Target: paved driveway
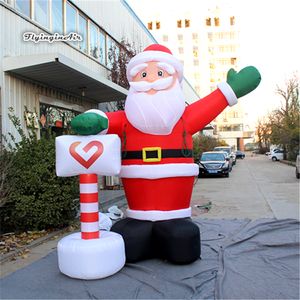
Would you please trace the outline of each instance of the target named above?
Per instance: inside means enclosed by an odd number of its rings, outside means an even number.
[[[299,181],[295,176],[295,168],[278,162],[273,162],[263,155],[259,155],[253,156],[249,155],[243,160],[238,160],[236,165],[231,173],[229,178],[200,178],[195,185],[192,198],[193,212],[193,216],[201,214],[202,217],[213,218],[249,218],[254,219],[268,217],[274,217],[279,219],[286,218],[295,218],[299,219]],[[210,201],[212,202],[212,207],[209,213],[194,207],[198,204],[204,204]]]

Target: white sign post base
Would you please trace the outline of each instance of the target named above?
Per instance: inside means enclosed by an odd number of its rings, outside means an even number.
[[[125,263],[125,251],[123,238],[118,233],[102,231],[100,233],[101,238],[85,240],[81,238],[81,232],[74,233],[65,237],[59,241],[57,249],[58,253],[58,263],[60,271],[64,274],[70,277],[80,279],[101,279],[112,275],[116,273],[121,269],[122,269]]]

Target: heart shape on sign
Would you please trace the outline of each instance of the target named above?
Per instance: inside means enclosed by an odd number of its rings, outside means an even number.
[[[95,153],[87,160],[86,160],[80,155],[76,151],[76,147],[82,142],[75,142],[70,145],[69,151],[72,157],[77,161],[83,166],[87,169],[102,155],[103,151],[103,145],[101,142],[97,141],[92,141],[87,144],[87,145],[83,147],[83,151],[87,152],[86,153],[93,147],[97,147],[97,149]]]

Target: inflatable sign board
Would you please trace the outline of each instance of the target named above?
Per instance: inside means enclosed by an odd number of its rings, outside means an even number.
[[[57,176],[64,177],[73,176],[81,174],[93,174],[110,176],[119,174],[121,166],[121,155],[120,149],[121,145],[119,137],[113,134],[111,135],[95,135],[87,136],[65,135],[56,138],[56,172]]]

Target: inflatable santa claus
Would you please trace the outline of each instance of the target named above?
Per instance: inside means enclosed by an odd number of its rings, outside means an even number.
[[[169,49],[161,45],[153,44],[148,47],[129,61],[127,69],[127,77],[130,84],[130,88],[125,103],[125,110],[121,111],[104,113],[98,110],[91,110],[79,115],[73,119],[71,125],[75,132],[82,135],[113,133],[118,135],[122,142],[122,166],[120,176],[122,180],[128,204],[127,217],[113,225],[112,230],[122,235],[125,242],[126,259],[128,263],[150,258],[157,257],[181,264],[193,262],[200,257],[200,234],[198,226],[192,223],[190,203],[194,179],[198,174],[198,165],[194,163],[192,149],[192,135],[204,128],[207,124],[217,117],[228,105],[232,106],[237,103],[237,98],[245,95],[255,89],[261,80],[259,72],[253,67],[246,67],[238,73],[231,69],[227,75],[227,82],[220,83],[215,91],[206,97],[186,106],[181,84],[183,77],[183,67],[179,60],[174,57]]]

